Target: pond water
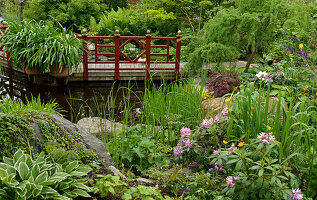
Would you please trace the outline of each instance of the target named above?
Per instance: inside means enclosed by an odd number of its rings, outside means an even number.
[[[134,111],[138,112],[141,103],[141,99],[145,89],[145,81],[139,81],[93,82],[70,82],[65,86],[61,80],[56,87],[51,84],[51,83],[43,81],[40,85],[28,80],[28,76],[23,73],[7,69],[3,69],[0,78],[0,96],[8,96],[16,100],[20,99],[24,102],[32,97],[40,97],[45,103],[54,100],[58,103],[64,117],[74,122],[75,122],[84,117],[105,115],[99,113],[105,113],[107,118],[113,118],[119,122],[124,109],[124,104],[130,104],[129,107]],[[103,107],[107,106],[106,112],[98,107]]]

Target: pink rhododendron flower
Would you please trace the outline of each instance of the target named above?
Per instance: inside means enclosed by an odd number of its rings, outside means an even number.
[[[202,123],[202,127],[206,128],[204,127],[210,127],[213,123],[214,122],[212,118],[211,117],[208,121],[208,119],[204,119]]]
[[[217,116],[215,117],[213,122],[215,123],[219,121],[220,121],[219,117]]]
[[[188,138],[185,142],[185,147],[190,148],[192,147],[192,141],[189,139]]]
[[[180,132],[181,134],[181,138],[184,138],[190,136],[190,134],[191,130],[188,128],[183,127]]]
[[[228,187],[232,187],[231,188],[235,186],[235,180],[236,182],[239,178],[239,176],[237,176],[233,178],[232,176],[228,176],[226,179],[226,183]]]
[[[230,150],[234,152],[237,150],[237,146],[236,148],[233,143],[232,143],[231,147],[227,150]]]
[[[222,114],[225,116],[228,116],[228,108],[227,107],[222,110]]]
[[[218,161],[215,162],[215,166],[214,166],[216,171],[223,171],[223,166],[222,164],[219,168],[218,163]]]
[[[184,152],[185,151],[181,148],[183,147],[177,146],[174,150],[173,152],[174,156],[179,156],[183,154]]]
[[[292,193],[294,194],[290,195],[289,194],[289,198],[293,199],[294,200],[302,200],[303,198],[303,194],[301,194],[301,190],[299,189],[292,189]]]
[[[180,142],[176,145],[179,146],[183,146],[184,144],[184,142]]]
[[[217,155],[221,155],[220,154],[216,149],[215,151],[214,149],[213,154]]]
[[[264,132],[260,133],[257,137],[259,141],[260,140],[262,143],[267,144],[271,143],[275,141],[275,136],[272,135],[272,133],[265,133]]]

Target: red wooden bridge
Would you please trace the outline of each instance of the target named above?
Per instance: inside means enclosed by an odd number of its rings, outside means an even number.
[[[71,81],[104,80],[125,80],[151,78],[155,75],[157,77],[164,76],[165,79],[175,78],[179,77],[181,44],[181,34],[180,30],[175,37],[157,37],[151,35],[149,30],[145,36],[121,36],[118,30],[115,32],[114,36],[91,36],[87,35],[87,31],[84,28],[83,33],[84,34],[75,36],[83,41],[83,46],[86,51],[83,52],[83,60],[77,71],[74,71],[70,78]],[[123,51],[124,47],[130,43],[132,43],[142,52],[132,58]],[[3,54],[3,58],[7,63],[6,65],[11,69],[11,65],[9,61],[10,51]],[[173,56],[171,53],[171,44],[173,40],[176,45],[176,50]],[[5,37],[2,30],[7,28],[6,24],[0,28],[0,36]],[[164,49],[164,53],[153,53],[154,49]],[[152,45],[159,40],[160,45]],[[0,46],[0,52],[6,49]],[[135,47],[132,47],[132,50],[136,51]],[[159,62],[156,58],[160,56]]]

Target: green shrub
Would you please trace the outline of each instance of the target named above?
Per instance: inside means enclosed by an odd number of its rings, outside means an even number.
[[[233,199],[237,198],[246,199],[287,199],[291,192],[291,188],[299,188],[300,184],[300,180],[293,174],[290,162],[289,162],[292,157],[296,156],[296,153],[290,154],[285,160],[279,160],[279,149],[282,144],[276,141],[274,136],[266,132],[258,135],[258,140],[254,139],[250,140],[250,144],[242,144],[235,146],[233,142],[229,148],[226,146],[216,151],[218,152],[213,154],[209,157],[212,159],[211,164],[215,166],[223,166],[222,172],[227,176],[226,183],[222,185],[223,189],[222,194]]]
[[[128,184],[122,181],[121,181],[119,176],[114,176],[110,174],[106,175],[100,175],[97,177],[101,178],[97,180],[95,185],[94,187],[94,191],[95,193],[100,192],[100,196],[103,197],[107,197],[109,193],[110,193],[117,196],[117,195],[122,194],[119,196],[122,196],[123,191],[127,189]]]
[[[160,200],[164,200],[162,199],[169,200],[173,199],[167,196],[163,197],[158,189],[154,187],[150,187],[141,185],[136,186],[138,187],[132,187],[130,188],[126,191],[125,192],[122,197],[122,200],[130,200],[134,199],[149,200],[155,200],[153,199]]]
[[[73,1],[63,0],[54,1],[46,0],[32,0],[34,1],[29,1],[25,7],[24,12],[24,17],[28,20],[34,20],[38,22],[42,20],[50,24],[54,24],[58,26],[58,23],[63,25],[63,26],[68,28],[72,27],[75,31],[89,26],[89,20],[92,15],[95,19],[99,19],[101,13],[108,7],[103,3],[99,0],[71,0]]]
[[[91,188],[85,185],[86,180],[79,177],[85,176],[91,169],[87,167],[79,165],[77,161],[73,161],[69,163],[59,164],[48,162],[42,153],[35,160],[29,155],[20,150],[18,150],[14,155],[12,159],[4,157],[4,162],[0,163],[0,198],[3,199],[13,200],[20,199],[58,199],[62,200],[75,198],[76,196],[91,197],[87,192],[91,192]]]

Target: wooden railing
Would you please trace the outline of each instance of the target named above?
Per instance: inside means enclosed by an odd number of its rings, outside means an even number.
[[[180,60],[181,44],[181,32],[179,31],[176,37],[155,37],[151,35],[149,30],[145,36],[121,36],[117,29],[114,36],[88,36],[86,30],[84,30],[82,35],[75,36],[78,38],[83,40],[83,46],[85,50],[83,54],[83,79],[88,80],[89,71],[95,70],[100,71],[106,71],[110,70],[114,71],[114,76],[117,81],[120,77],[120,71],[125,70],[129,70],[133,71],[138,70],[145,70],[146,74],[146,78],[149,79],[151,70],[174,71],[174,77],[177,78],[179,77]],[[122,50],[125,46],[132,42],[138,44],[140,49],[141,48],[145,50],[133,59],[126,55]],[[94,49],[94,59],[89,61],[88,56],[88,41],[93,41]],[[172,40],[176,40],[176,51],[174,60],[170,60],[170,49]],[[6,51],[4,55],[2,52],[6,50],[3,46],[0,46],[0,53],[3,57],[7,62],[10,69],[11,67],[10,61],[9,63],[10,52]],[[91,68],[88,64],[114,64],[114,67],[110,67],[96,68],[98,67]],[[120,67],[120,65],[125,63],[136,64],[144,64],[144,67]],[[0,27],[0,34],[1,40],[5,40],[4,30],[8,29],[5,23],[4,26]],[[166,45],[152,45],[151,42],[153,40],[166,40]],[[110,61],[102,61],[98,59],[102,56],[114,56],[114,60]],[[152,64],[173,64],[175,67],[151,67]],[[151,50],[155,48],[159,48],[166,49],[166,53],[152,53]],[[97,42],[101,40],[113,40],[115,44],[100,44]],[[163,61],[150,60],[154,56],[162,56],[167,58]],[[98,51],[102,48],[114,48],[113,52],[104,52]],[[145,60],[140,60],[144,54],[145,56]],[[140,42],[143,40],[145,43]]]
[[[0,46],[0,55],[2,58],[2,59],[7,61],[7,64],[10,69],[12,67],[10,61],[9,63],[10,52],[8,51],[7,50],[4,54],[5,48],[4,46]],[[7,28],[7,24],[6,22],[2,22],[3,24],[3,26],[0,26],[0,42],[6,39],[5,38],[4,32]]]
[[[89,71],[94,70],[114,70],[114,75],[115,79],[119,79],[121,70],[146,70],[146,78],[149,79],[151,70],[171,70],[175,71],[174,77],[179,78],[180,57],[181,47],[181,34],[180,30],[176,36],[177,37],[153,37],[148,30],[146,36],[120,36],[118,29],[113,36],[88,36],[86,30],[84,30],[82,35],[76,37],[82,39],[83,39],[83,45],[85,49],[88,50],[87,45],[87,40],[92,40],[94,47],[94,60],[88,60],[88,55],[87,50],[83,55],[84,80],[88,80],[88,75]],[[141,48],[145,50],[133,59],[132,59],[122,51],[122,48],[132,42],[138,44],[140,49]],[[176,49],[175,60],[171,61],[170,58],[170,48],[171,40],[176,40]],[[123,63],[145,64],[145,68],[135,68],[123,68],[119,65]],[[114,68],[90,68],[88,64],[114,64]],[[175,67],[172,68],[164,67],[159,68],[155,67],[151,68],[151,64],[174,64]],[[166,40],[168,44],[164,45],[151,45],[151,40]],[[113,56],[115,57],[114,61],[100,61],[98,56]],[[152,48],[162,48],[168,51],[165,53],[151,53]],[[162,56],[166,57],[166,61],[157,61],[151,60],[151,56]],[[113,40],[115,44],[99,44],[97,40]],[[100,52],[99,49],[101,48],[114,48],[114,51],[110,52]],[[145,55],[145,61],[138,60]],[[145,40],[145,44],[140,41]],[[120,59],[120,54],[122,59],[124,60]]]

